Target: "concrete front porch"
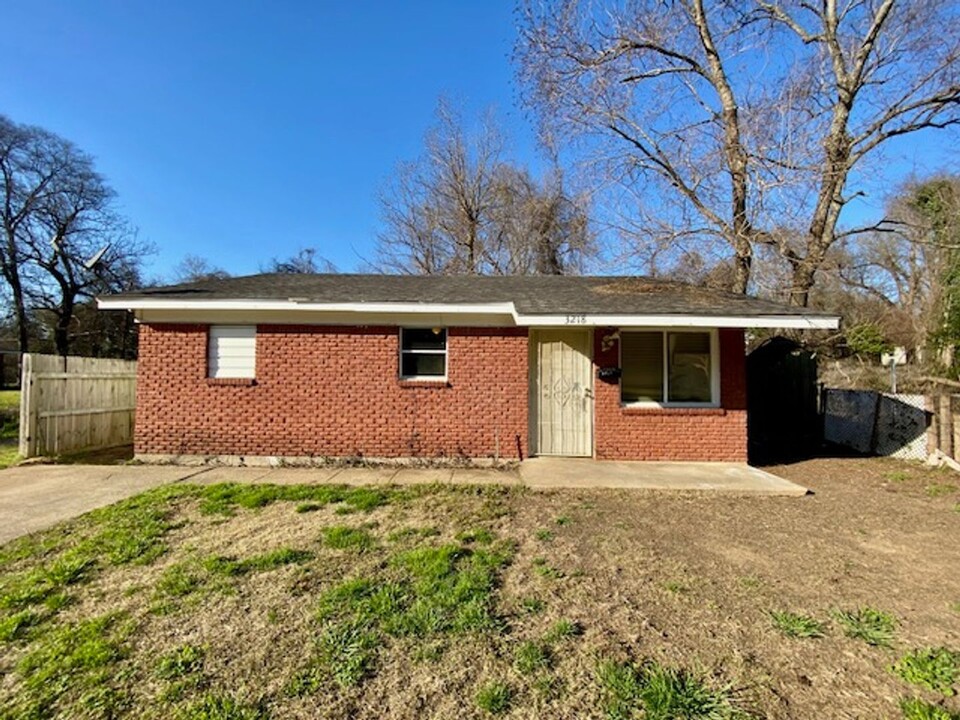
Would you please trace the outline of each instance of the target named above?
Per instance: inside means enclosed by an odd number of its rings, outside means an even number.
[[[744,463],[724,462],[660,462],[638,461],[600,461],[588,458],[548,457],[537,457],[523,461],[520,465],[520,474],[524,484],[536,489],[559,488],[607,488],[678,491],[704,491],[743,495],[803,496],[808,493],[808,489]]]

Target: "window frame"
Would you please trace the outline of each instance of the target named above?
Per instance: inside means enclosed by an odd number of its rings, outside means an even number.
[[[640,408],[715,409],[721,406],[719,335],[717,328],[688,328],[682,327],[660,328],[631,327],[620,329],[620,337],[618,343],[618,366],[623,369],[622,347],[623,349],[622,335],[629,333],[662,333],[662,356],[663,380],[662,390],[664,400],[660,402],[643,400],[635,401],[624,401],[622,391],[622,376],[618,383],[621,408]],[[711,373],[710,382],[711,400],[707,402],[669,401],[669,335],[681,333],[691,333],[708,334],[710,345],[710,361]]]
[[[258,326],[254,324],[240,324],[218,323],[209,325],[207,329],[206,379],[218,381],[255,380],[257,371],[257,350]],[[252,365],[249,375],[213,375],[213,362],[214,336],[216,331],[225,328],[249,331],[252,337]]]
[[[449,330],[447,326],[400,326],[398,334],[398,379],[402,381],[429,382],[436,382],[440,383],[447,382],[449,370]],[[443,355],[443,375],[404,375],[403,370],[403,360],[405,355]],[[405,350],[403,346],[404,332],[410,330],[432,330],[438,327],[442,331],[444,338],[444,350],[415,349]]]

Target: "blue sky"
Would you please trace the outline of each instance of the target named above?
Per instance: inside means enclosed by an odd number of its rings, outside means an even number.
[[[4,32],[0,110],[16,122],[40,125],[69,139],[96,158],[98,168],[118,192],[121,209],[159,253],[147,261],[149,277],[167,275],[186,253],[202,256],[236,274],[254,272],[268,260],[312,245],[343,270],[362,269],[363,259],[372,255],[378,225],[377,192],[389,179],[398,161],[417,157],[440,95],[448,95],[472,118],[492,104],[512,141],[509,154],[521,163],[538,164],[533,128],[518,105],[511,55],[516,33],[512,0],[407,0],[400,2],[125,1],[7,0],[3,12]],[[889,179],[955,165],[954,137],[910,139],[890,156]],[[883,193],[874,193],[845,216],[851,222],[880,211]]]
[[[10,0],[4,4],[3,24],[18,31],[4,33],[4,70],[0,90],[0,110],[15,121],[38,125],[64,136],[95,157],[98,167],[118,193],[122,210],[160,252],[148,262],[153,274],[167,273],[187,252],[204,256],[234,273],[253,272],[273,255],[288,255],[305,246],[313,246],[344,270],[354,269],[372,252],[377,226],[376,192],[389,178],[398,161],[417,157],[440,95],[451,95],[472,115],[493,104],[513,140],[512,153],[521,160],[535,161],[534,132],[518,108],[510,58],[516,30],[510,1],[419,0],[415,2],[102,2]]]

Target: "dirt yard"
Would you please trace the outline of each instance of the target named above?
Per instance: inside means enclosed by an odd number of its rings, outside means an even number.
[[[960,496],[960,475],[895,461],[830,459],[766,469],[814,489],[807,498],[735,497],[626,491],[530,491],[500,488],[165,487],[0,549],[0,718],[94,717],[201,718],[580,718],[895,718],[952,720],[960,707]]]

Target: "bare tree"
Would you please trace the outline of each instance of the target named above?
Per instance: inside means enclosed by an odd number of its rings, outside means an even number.
[[[230,277],[230,273],[220,267],[215,265],[205,258],[192,254],[188,254],[173,268],[174,283],[190,283],[211,280],[224,279]]]
[[[790,302],[806,306],[818,271],[835,241],[866,231],[884,229],[884,224],[840,229],[841,213],[867,182],[865,163],[892,139],[925,130],[945,128],[960,123],[960,14],[945,0],[824,0],[814,3],[801,1],[647,0],[599,5],[587,0],[524,0],[517,56],[528,103],[540,112],[545,133],[564,132],[576,138],[609,178],[637,192],[636,224],[650,244],[726,244],[734,262],[733,290],[747,292],[757,245],[770,245],[791,264]],[[803,242],[779,242],[788,234],[773,232],[776,227],[793,227]]]
[[[0,267],[13,303],[21,352],[29,350],[28,315],[32,312],[43,312],[55,318],[53,331],[57,352],[68,353],[77,304],[99,292],[127,289],[139,278],[138,265],[149,250],[113,208],[114,192],[94,168],[92,159],[68,141],[40,128],[19,125],[0,115],[0,173],[3,183],[2,211],[3,243],[0,252]]]
[[[586,261],[597,253],[595,240],[588,221],[587,199],[583,196],[572,196],[565,190],[562,174],[557,170],[543,182],[539,182],[527,171],[503,164],[495,179],[496,203],[490,208],[492,229],[484,254],[490,272],[497,274],[567,274],[581,272]]]
[[[503,140],[489,113],[477,134],[468,137],[461,119],[445,101],[440,101],[437,113],[437,125],[427,133],[425,153],[417,162],[402,163],[393,182],[381,195],[380,201],[384,230],[379,239],[376,266],[386,270],[427,274],[448,273],[474,274],[483,272],[483,246],[488,227],[489,213],[497,199],[495,177],[502,162]]]
[[[887,216],[897,223],[897,232],[867,234],[849,243],[841,261],[837,263],[838,275],[845,286],[880,303],[888,315],[899,319],[899,326],[882,323],[895,342],[920,350],[930,349],[945,367],[952,365],[955,348],[960,342],[960,285],[956,280],[960,269],[960,178],[946,176],[905,184],[888,205]]]
[[[383,271],[425,274],[511,274],[575,272],[581,268],[585,258],[594,252],[593,238],[589,228],[586,199],[566,193],[560,172],[540,183],[525,170],[514,166],[504,159],[504,139],[489,113],[476,134],[465,132],[463,120],[442,101],[438,113],[438,124],[426,136],[426,152],[418,161],[401,164],[391,185],[381,194],[380,203],[384,230],[380,235],[374,267]]]
[[[328,259],[319,254],[316,248],[309,247],[300,249],[293,255],[285,259],[274,257],[265,265],[261,265],[260,272],[273,273],[296,274],[338,273],[336,265]]]

